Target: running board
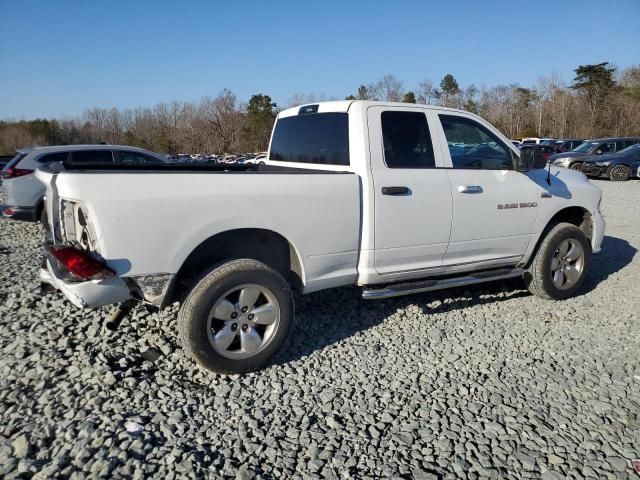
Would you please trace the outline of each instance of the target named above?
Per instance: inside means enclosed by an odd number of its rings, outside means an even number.
[[[363,299],[382,299],[411,294],[457,287],[481,283],[497,280],[501,280],[523,276],[524,270],[517,268],[508,268],[506,269],[499,269],[477,272],[462,276],[437,279],[430,279],[418,281],[394,284],[381,288],[368,288],[363,290],[362,295]]]

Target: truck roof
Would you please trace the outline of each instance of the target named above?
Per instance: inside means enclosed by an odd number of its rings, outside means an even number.
[[[344,100],[342,101],[328,101],[303,104],[280,111],[277,117],[282,118],[297,115],[305,108],[314,108],[309,113],[327,113],[329,112],[344,113],[348,112],[350,107],[355,104],[362,105],[363,109],[373,106],[404,107],[410,107],[412,106],[429,109],[448,110],[454,112],[459,112],[470,113],[468,111],[433,105],[383,101],[363,100]]]

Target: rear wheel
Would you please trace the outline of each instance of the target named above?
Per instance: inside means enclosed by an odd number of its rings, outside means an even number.
[[[286,341],[293,326],[294,312],[293,298],[289,286],[280,274],[263,263],[252,259],[241,259],[227,262],[213,269],[200,280],[189,294],[180,311],[178,319],[183,346],[188,354],[200,365],[210,371],[222,373],[245,373],[263,368]]]
[[[609,177],[611,181],[625,181],[629,180],[631,174],[630,170],[627,166],[623,165],[617,165],[612,167],[609,173]]]
[[[570,165],[570,169],[578,171],[581,171],[582,169],[582,162],[576,162]]]
[[[565,223],[559,223],[550,229],[540,246],[525,275],[525,280],[530,291],[541,298],[560,300],[574,296],[580,288],[586,276],[591,258],[591,246],[588,239],[582,231],[573,224]]]

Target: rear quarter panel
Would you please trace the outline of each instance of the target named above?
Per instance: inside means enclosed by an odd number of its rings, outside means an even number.
[[[159,273],[176,273],[186,258],[200,243],[216,234],[239,228],[258,228],[271,230],[283,236],[293,245],[303,269],[305,292],[353,282],[356,277],[360,227],[360,184],[358,176],[353,174],[161,173],[141,173],[93,172],[89,173],[65,173],[58,176],[56,184],[59,197],[82,202],[86,206],[95,228],[101,254],[120,276],[128,276]]]

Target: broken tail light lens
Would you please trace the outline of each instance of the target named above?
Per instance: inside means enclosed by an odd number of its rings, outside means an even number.
[[[46,248],[50,255],[68,272],[69,272],[74,280],[79,281],[97,280],[116,274],[106,264],[90,256],[85,252],[70,246],[48,246]]]
[[[10,179],[19,177],[24,176],[30,174],[34,172],[34,170],[28,169],[22,169],[11,167],[5,170],[0,173],[3,179]]]

